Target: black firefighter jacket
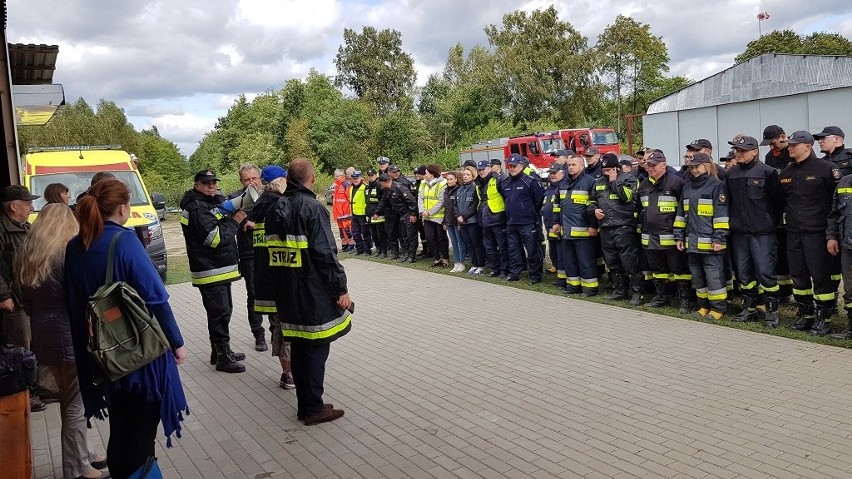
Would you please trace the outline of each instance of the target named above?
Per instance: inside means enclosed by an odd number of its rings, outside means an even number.
[[[181,226],[186,245],[193,286],[202,287],[232,282],[241,278],[238,268],[239,259],[236,238],[239,226],[229,215],[223,215],[218,207],[226,198],[221,195],[209,196],[192,189],[185,193],[180,203],[181,211]]]
[[[635,201],[635,196],[638,185],[638,178],[631,173],[619,172],[616,178],[612,183],[606,176],[597,179],[594,184],[593,199],[596,207],[604,211],[604,218],[599,222],[601,228],[608,228],[624,226],[630,226],[635,227],[637,223],[637,209]]]
[[[649,177],[640,184],[637,193],[639,201],[641,229],[641,241],[643,248],[655,250],[675,248],[675,242],[673,226],[679,201],[684,184],[684,180],[675,173],[668,171],[658,180]]]
[[[338,298],[347,292],[347,280],[343,267],[337,259],[336,243],[332,234],[328,210],[316,199],[316,195],[302,184],[291,180],[284,195],[267,215],[265,223],[267,245],[270,261],[270,272],[281,329],[285,340],[314,343],[328,343],[348,333],[351,327],[351,313],[337,306]]]

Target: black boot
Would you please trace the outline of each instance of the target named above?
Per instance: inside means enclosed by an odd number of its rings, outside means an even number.
[[[654,280],[655,294],[654,298],[649,302],[644,304],[645,307],[652,307],[656,308],[668,306],[669,298],[668,299],[667,288],[668,284],[666,281],[658,280]]]
[[[796,303],[798,309],[797,318],[792,327],[794,330],[803,331],[809,331],[812,327],[815,321],[814,314],[814,304],[812,303],[804,304],[806,303]]]
[[[216,357],[216,370],[218,371],[230,373],[240,373],[245,372],[245,366],[236,360],[233,353],[230,349],[229,343],[219,343],[215,345]]]
[[[613,300],[622,300],[627,299],[628,277],[625,275],[613,273],[612,278],[612,282],[615,286],[615,290],[606,296],[606,299]]]
[[[692,299],[693,295],[691,284],[685,281],[680,281],[677,283],[678,289],[678,293],[680,301],[680,305],[679,310],[680,314],[689,314],[694,309],[694,303]]]
[[[212,351],[211,353],[210,364],[213,365],[217,363],[217,352],[215,346],[215,344],[211,342],[211,347]],[[246,357],[244,353],[238,352],[232,352],[233,355],[236,361],[243,361]]]
[[[758,320],[758,314],[756,309],[754,306],[754,299],[752,296],[744,294],[742,297],[742,308],[741,312],[732,318],[733,321],[738,322],[752,322]]]
[[[777,328],[780,324],[778,314],[778,299],[773,297],[767,297],[766,299],[767,307],[764,325],[769,328]]]
[[[629,283],[630,299],[628,303],[631,306],[637,306],[641,305],[642,301],[642,294],[641,296],[643,278],[639,275],[631,275],[629,278]]]
[[[843,339],[845,340],[852,339],[852,313],[847,309],[847,328],[844,332],[836,334],[832,334],[830,337],[834,339]]]
[[[831,332],[831,321],[832,311],[834,310],[834,306],[817,306],[816,311],[816,320],[810,331],[810,334],[816,336],[825,336]]]

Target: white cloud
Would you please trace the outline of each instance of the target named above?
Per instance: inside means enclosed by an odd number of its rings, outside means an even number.
[[[790,0],[745,0],[641,2],[637,0],[490,0],[250,0],[62,0],[7,0],[9,42],[59,44],[60,50],[54,79],[64,85],[69,102],[81,96],[94,105],[101,98],[114,101],[143,126],[155,124],[162,134],[189,152],[242,93],[250,99],[258,92],[281,88],[289,78],[303,78],[312,67],[323,74],[335,74],[333,61],[345,27],[360,31],[364,25],[401,31],[404,49],[413,55],[420,85],[424,84],[430,73],[442,71],[448,50],[459,42],[465,49],[488,44],[483,29],[490,24],[501,26],[503,15],[519,7],[527,11],[554,4],[562,20],[567,20],[594,45],[600,32],[621,13],[651,25],[651,32],[662,37],[669,49],[671,74],[683,74],[698,80],[731,66],[734,58],[758,33],[756,13],[767,9],[773,17],[762,25],[764,32],[791,27],[797,32],[836,31],[852,38],[852,5],[834,0],[810,0],[807,5],[808,16],[801,18],[801,4]]]

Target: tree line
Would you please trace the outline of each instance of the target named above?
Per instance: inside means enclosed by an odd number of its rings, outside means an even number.
[[[429,163],[457,166],[459,150],[480,140],[565,127],[611,126],[624,138],[627,126],[624,117],[644,113],[650,101],[689,85],[689,78],[668,75],[670,56],[661,37],[653,34],[650,25],[619,14],[592,43],[551,6],[529,12],[518,10],[503,15],[502,24],[483,27],[488,43],[466,50],[460,43],[449,49],[443,71],[430,75],[419,89],[412,56],[404,50],[400,31],[364,26],[360,32],[346,28],[334,61],[337,75],[327,76],[312,69],[306,77],[286,80],[280,89],[267,91],[250,99],[241,94],[201,141],[193,154],[186,160],[173,143],[161,137],[154,127],[137,133],[118,106],[102,99],[94,110],[82,99],[61,109],[46,127],[21,128],[22,145],[117,143],[135,153],[149,189],[165,191],[170,200],[188,187],[190,172],[209,167],[223,173],[234,173],[241,163],[283,163],[295,157],[311,158],[322,174],[318,187],[325,187],[334,168],[354,166],[364,169],[375,165],[376,156],[386,156],[403,168]],[[852,54],[852,42],[836,33],[820,33],[804,36],[787,30],[775,31],[749,43],[738,62],[769,51],[820,54]],[[641,119],[633,133],[641,138]]]

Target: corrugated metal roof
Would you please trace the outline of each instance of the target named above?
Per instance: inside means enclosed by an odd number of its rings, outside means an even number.
[[[13,85],[43,85],[52,83],[59,47],[55,45],[9,44],[9,60]]]
[[[795,55],[770,53],[761,55],[739,64],[652,102],[648,109],[647,114],[677,111],[722,105],[852,86],[852,56]]]

